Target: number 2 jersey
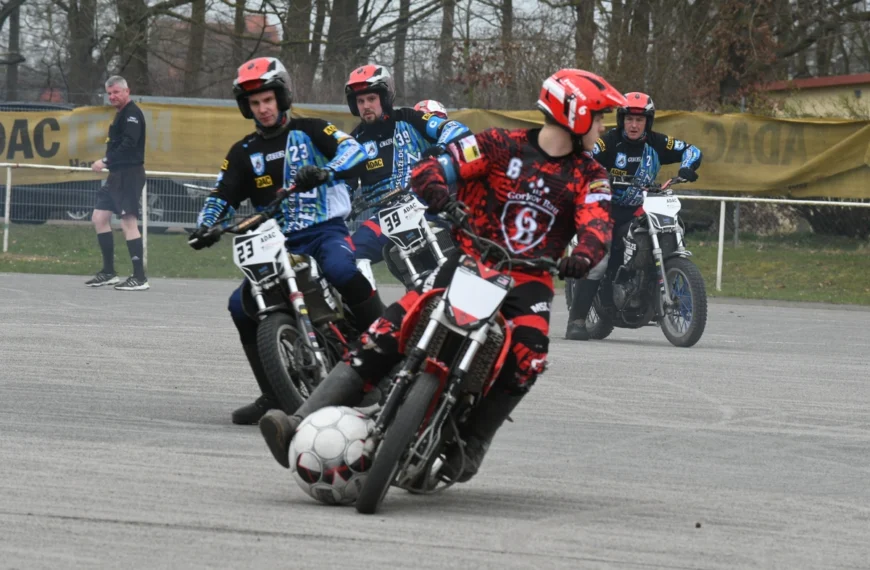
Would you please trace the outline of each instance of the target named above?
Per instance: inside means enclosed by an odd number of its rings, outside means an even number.
[[[657,132],[649,131],[640,141],[630,141],[622,135],[622,129],[614,128],[605,133],[596,143],[593,152],[594,157],[614,176],[633,176],[639,185],[647,185],[655,181],[662,164],[681,163],[681,167],[697,169],[701,162],[701,151],[693,145]],[[614,191],[613,204],[618,206],[631,207],[640,206],[643,202],[643,193],[638,187],[619,187]]]
[[[198,219],[198,224],[210,226],[226,216],[232,216],[244,199],[249,199],[256,210],[261,210],[273,201],[278,190],[291,184],[299,168],[305,164],[328,168],[334,172],[334,179],[307,192],[293,194],[283,201],[281,221],[284,234],[312,226],[334,218],[345,218],[350,211],[350,201],[347,184],[342,179],[350,174],[351,170],[365,160],[365,152],[354,139],[327,121],[311,118],[292,118],[281,135],[266,139],[256,132],[247,136],[232,146],[222,165],[214,191],[208,196]]]
[[[580,241],[572,253],[588,257],[594,266],[603,258],[609,246],[613,225],[610,212],[611,191],[606,170],[586,152],[573,153],[563,157],[550,157],[540,147],[537,140],[541,129],[519,130],[490,129],[465,137],[447,146],[459,183],[457,198],[469,208],[471,225],[478,235],[504,245],[514,258],[560,257],[575,234]],[[415,189],[434,182],[444,184],[450,181],[450,171],[445,177],[444,158],[427,160],[414,170],[412,182]],[[461,232],[456,235],[464,252],[474,251],[471,240]],[[520,266],[514,270],[524,272]]]

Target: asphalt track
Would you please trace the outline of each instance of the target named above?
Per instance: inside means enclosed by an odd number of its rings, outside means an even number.
[[[696,348],[672,348],[657,328],[617,332],[604,342],[572,343],[560,339],[566,316],[560,296],[554,311],[550,369],[499,434],[480,476],[437,497],[417,497],[393,489],[379,515],[364,518],[349,507],[326,507],[311,500],[271,458],[254,427],[232,427],[228,411],[254,397],[254,385],[225,309],[229,281],[154,280],[151,292],[129,293],[85,288],[80,277],[0,274],[0,568],[376,568],[815,569],[870,568],[870,313],[866,309],[718,301],[711,303],[708,330]]]

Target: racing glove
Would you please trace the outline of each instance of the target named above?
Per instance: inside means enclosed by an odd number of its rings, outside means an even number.
[[[572,254],[559,260],[558,267],[558,277],[561,279],[569,278],[580,279],[585,277],[591,268],[591,261],[586,257]]]
[[[302,191],[309,190],[325,183],[331,179],[332,173],[330,169],[318,167],[314,165],[303,165],[297,172],[294,181],[296,186]]]
[[[428,204],[428,213],[435,214],[441,212],[450,200],[450,195],[448,187],[444,184],[436,182],[432,182],[417,190],[417,194]]]
[[[220,234],[216,233],[211,235],[206,235],[211,228],[208,226],[202,225],[189,236],[188,244],[195,250],[200,250],[204,248],[212,246],[220,240]]]
[[[689,182],[693,182],[697,180],[698,176],[696,172],[692,169],[688,167],[683,167],[679,169],[678,176],[684,179]]]

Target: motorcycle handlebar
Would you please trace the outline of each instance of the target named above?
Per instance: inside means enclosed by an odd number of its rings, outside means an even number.
[[[276,194],[275,198],[261,211],[251,215],[236,223],[225,228],[221,227],[223,223],[228,221],[232,218],[226,218],[218,221],[205,233],[203,237],[213,237],[222,235],[226,233],[241,234],[260,225],[276,213],[282,201],[290,195],[305,190],[292,184],[290,187],[279,190]],[[194,237],[187,241],[190,245],[198,242],[198,238]]]
[[[350,214],[348,215],[348,219],[354,219],[366,210],[379,208],[393,201],[398,197],[405,194],[409,191],[409,187],[399,187],[388,192],[375,201],[370,203],[366,201],[361,197],[354,201]]]
[[[614,178],[611,183],[612,186],[619,187],[635,187],[647,192],[657,193],[662,192],[667,192],[672,186],[686,182],[688,181],[678,176],[670,179],[661,184],[651,183],[647,185],[640,184],[635,181],[634,178]]]

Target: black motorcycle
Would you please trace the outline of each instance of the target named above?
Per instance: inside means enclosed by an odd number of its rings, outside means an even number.
[[[685,247],[684,240],[685,229],[678,215],[681,207],[678,197],[669,189],[684,180],[676,178],[659,185],[639,186],[633,179],[614,179],[612,186],[640,187],[644,192],[643,214],[633,220],[624,239],[625,249],[623,264],[614,276],[604,275],[586,320],[586,329],[592,339],[603,339],[609,336],[615,327],[634,329],[653,324],[660,326],[665,337],[675,346],[690,347],[699,341],[704,331],[707,319],[707,299],[704,280],[697,266],[690,260],[691,254]],[[569,307],[572,303],[575,280],[566,282],[566,297]]]

